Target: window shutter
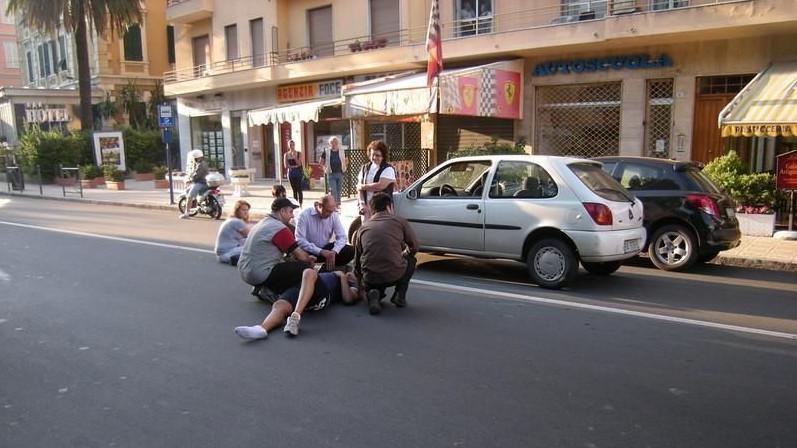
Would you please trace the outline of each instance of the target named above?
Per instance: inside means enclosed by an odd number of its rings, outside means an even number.
[[[370,0],[371,34],[372,39],[378,39],[382,38],[387,39],[389,43],[398,43],[400,40],[400,15],[399,0]]]

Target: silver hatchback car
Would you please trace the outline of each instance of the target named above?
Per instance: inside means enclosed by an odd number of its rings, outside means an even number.
[[[499,155],[451,159],[434,169],[400,193],[394,193],[395,213],[407,219],[416,231],[422,251],[461,254],[479,257],[512,259],[527,263],[531,279],[542,287],[558,289],[568,284],[577,275],[579,260],[590,273],[608,275],[617,270],[623,260],[633,257],[638,253],[645,239],[642,204],[615,180],[603,172],[599,162],[582,159],[548,156]]]

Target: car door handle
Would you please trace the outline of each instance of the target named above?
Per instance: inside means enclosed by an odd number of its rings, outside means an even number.
[[[469,210],[479,210],[479,205],[477,204],[469,204],[465,207]]]

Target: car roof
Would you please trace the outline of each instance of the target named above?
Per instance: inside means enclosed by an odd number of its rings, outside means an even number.
[[[672,169],[678,171],[690,167],[701,168],[702,164],[692,161],[681,161],[673,159],[668,159],[637,156],[604,156],[592,158],[594,161],[607,162],[613,161],[617,162],[624,161],[630,161],[639,162],[650,165],[664,165],[672,167]]]
[[[511,160],[536,162],[543,161],[550,161],[567,164],[576,163],[594,163],[597,161],[584,158],[562,156],[519,154],[511,154],[509,155],[493,155],[473,156],[457,157],[447,160],[470,161],[488,160],[492,161]]]

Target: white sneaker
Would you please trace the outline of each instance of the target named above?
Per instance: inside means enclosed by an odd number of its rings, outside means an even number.
[[[298,313],[294,312],[288,317],[287,322],[285,326],[283,331],[287,334],[291,336],[297,336],[299,333],[299,326],[301,317]]]

